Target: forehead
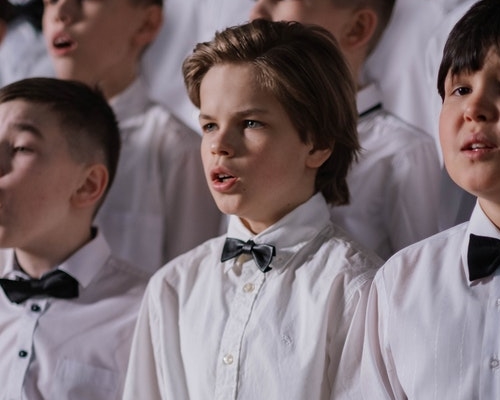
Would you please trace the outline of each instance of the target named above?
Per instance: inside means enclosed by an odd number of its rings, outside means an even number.
[[[41,139],[55,138],[63,138],[60,120],[56,112],[46,104],[37,103],[22,99],[16,99],[0,103],[0,130],[2,134],[24,132],[31,133]]]
[[[496,47],[491,47],[486,51],[484,52],[482,56],[477,55],[474,59],[458,61],[453,65],[451,65],[446,77],[448,80],[460,75],[474,75],[490,69],[497,70],[500,74],[500,50]]]
[[[224,63],[215,65],[208,70],[201,82],[200,93],[201,106],[203,106],[204,100],[209,98],[228,99],[235,100],[244,98],[251,99],[256,96],[271,95],[270,91],[265,89],[260,82],[258,68],[248,63]],[[226,90],[221,90],[222,87]]]
[[[269,76],[263,77],[258,73],[258,68],[248,63],[243,64],[222,64],[212,67],[202,80],[200,90],[200,118],[218,118],[233,117],[238,119],[253,116],[261,118],[276,118],[285,121],[291,120],[284,103],[280,101],[275,90],[267,87],[273,85]]]

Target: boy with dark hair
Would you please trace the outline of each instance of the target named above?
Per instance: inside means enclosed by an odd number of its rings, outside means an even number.
[[[362,368],[362,383],[365,399],[500,399],[500,382],[498,378],[500,363],[499,309],[500,275],[498,268],[500,257],[500,99],[499,82],[500,60],[500,3],[496,0],[483,0],[476,3],[456,24],[448,37],[438,75],[438,89],[443,101],[440,117],[440,138],[445,166],[451,178],[461,187],[478,198],[470,220],[407,248],[395,255],[377,274],[370,294]]]
[[[102,233],[92,226],[93,219],[113,180],[119,156],[120,138],[114,114],[102,95],[81,83],[45,78],[32,78],[11,84],[0,89],[0,245],[0,334],[0,383],[2,399],[86,399],[99,400],[120,399],[133,329],[147,277],[124,262],[113,257]]]
[[[323,0],[289,1],[257,0],[251,13],[251,18],[263,18],[275,21],[284,20],[319,25],[326,29],[337,39],[340,48],[347,60],[357,87],[358,132],[362,150],[358,161],[354,163],[348,177],[349,188],[352,194],[350,204],[331,208],[332,219],[346,230],[355,240],[371,249],[384,259],[389,258],[397,250],[437,232],[438,228],[437,206],[439,195],[439,162],[435,145],[431,138],[423,132],[405,123],[384,109],[381,100],[381,93],[374,82],[361,82],[360,77],[367,58],[377,45],[391,17],[394,0]]]
[[[199,152],[200,136],[186,127],[168,111],[150,99],[145,82],[140,72],[140,61],[145,48],[155,39],[162,22],[162,0],[113,0],[99,1],[57,0],[46,2],[43,21],[45,38],[58,78],[78,80],[101,88],[114,110],[120,125],[123,147],[115,183],[97,217],[96,222],[108,239],[114,253],[151,274],[169,260],[219,233],[221,218],[204,180]]]
[[[170,262],[152,278],[137,325],[124,399],[173,399],[242,398],[251,399],[337,399],[357,392],[366,292],[374,272],[380,261],[377,256],[366,254],[329,220],[328,204],[343,204],[350,198],[345,175],[358,150],[353,83],[348,68],[331,35],[321,28],[307,28],[297,23],[276,23],[261,20],[219,32],[211,42],[199,44],[184,64],[183,71],[190,99],[200,108],[200,124],[202,128],[202,158],[209,187],[221,212],[230,215],[227,235],[209,241]]]

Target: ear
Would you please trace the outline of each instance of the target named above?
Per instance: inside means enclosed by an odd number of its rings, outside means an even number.
[[[72,205],[76,208],[85,208],[94,207],[100,200],[106,190],[109,179],[109,174],[105,165],[98,163],[87,166],[80,184],[72,195],[71,200]]]
[[[143,15],[142,22],[139,27],[134,37],[133,42],[138,48],[142,49],[149,44],[154,41],[159,32],[163,22],[163,11],[161,6],[155,4],[149,5],[140,11]]]
[[[312,169],[316,169],[320,168],[323,163],[331,156],[333,149],[315,149],[313,148],[309,153],[309,154],[306,160],[306,166]]]
[[[350,51],[355,50],[367,45],[369,43],[373,36],[377,27],[378,21],[377,13],[373,9],[367,8],[362,8],[353,12],[349,21],[342,33],[339,41],[342,48]]]

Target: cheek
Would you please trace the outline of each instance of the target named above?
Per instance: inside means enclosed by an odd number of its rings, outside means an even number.
[[[439,122],[439,138],[442,152],[445,153],[453,149],[453,145],[458,135],[458,131],[456,123],[455,124],[456,117],[451,114],[445,110],[443,110],[440,115]]]

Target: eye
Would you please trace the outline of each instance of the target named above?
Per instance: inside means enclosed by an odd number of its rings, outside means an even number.
[[[217,126],[213,123],[206,123],[201,126],[202,132],[207,133],[209,133],[215,130]]]
[[[14,146],[12,149],[13,153],[21,153],[19,154],[27,153],[31,153],[33,150],[31,148],[24,146]]]
[[[455,88],[452,92],[453,95],[463,96],[471,93],[472,90],[470,88],[462,86]]]
[[[260,128],[264,125],[262,123],[254,120],[245,120],[244,123],[245,128],[254,129]]]

